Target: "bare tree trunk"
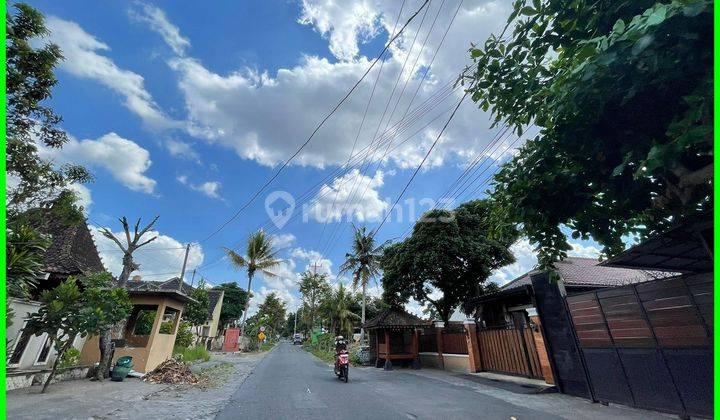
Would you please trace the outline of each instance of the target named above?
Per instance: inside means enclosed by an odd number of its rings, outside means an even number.
[[[242,319],[240,337],[244,337],[245,327],[245,322],[247,317],[247,313],[249,308],[249,304],[251,293],[252,274],[248,274],[248,284],[247,297],[243,313],[243,317]]]
[[[112,340],[111,329],[103,330],[99,337],[100,362],[95,374],[95,379],[102,380],[108,377],[110,369],[112,352],[111,346],[112,344]]]
[[[41,393],[45,393],[47,388],[56,374],[57,368],[62,357],[65,353],[72,345],[74,339],[68,339],[67,344],[61,348],[57,355],[55,360],[51,371],[42,388]]]
[[[366,309],[366,282],[362,282],[362,294],[361,317],[361,328],[360,341],[361,345],[365,343],[365,333],[364,328]]]

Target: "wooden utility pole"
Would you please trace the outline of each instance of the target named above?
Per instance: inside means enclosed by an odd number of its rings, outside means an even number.
[[[179,285],[179,289],[178,291],[182,293],[182,288],[184,281],[184,276],[186,268],[191,243],[187,243],[186,250],[182,267]]]

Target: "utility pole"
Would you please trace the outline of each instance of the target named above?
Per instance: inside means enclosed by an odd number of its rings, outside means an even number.
[[[295,315],[294,324],[293,339],[297,331],[297,316],[298,310],[296,310]]]
[[[182,293],[182,288],[184,281],[184,276],[188,259],[190,247],[191,243],[187,243],[186,250],[182,267],[179,285],[179,292]]]
[[[191,281],[191,288],[194,284],[194,278],[196,274],[196,269],[193,269]]]

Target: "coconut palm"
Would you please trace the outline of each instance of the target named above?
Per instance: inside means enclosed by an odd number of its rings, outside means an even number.
[[[366,291],[368,282],[374,277],[379,274],[380,268],[379,261],[386,243],[376,246],[374,235],[372,232],[368,233],[365,227],[357,227],[353,224],[353,236],[352,251],[346,254],[346,260],[340,267],[340,274],[347,273],[352,273],[353,288],[357,288],[360,284],[362,287],[361,322],[365,324]],[[361,343],[364,339],[364,328],[361,328]]]
[[[250,236],[247,243],[246,256],[242,256],[228,248],[224,249],[232,265],[239,269],[243,268],[247,270],[248,280],[248,293],[243,314],[241,329],[241,336],[244,336],[245,325],[251,294],[252,279],[257,272],[261,273],[266,277],[271,278],[277,276],[271,270],[279,265],[283,261],[277,258],[278,251],[274,249],[272,242],[269,236],[261,229]]]
[[[354,303],[353,295],[345,287],[341,282],[337,290],[328,294],[325,303],[326,309],[333,325],[333,331],[339,331],[341,334],[346,333],[347,338],[352,335],[353,325],[353,321],[360,320],[360,317],[350,309]]]

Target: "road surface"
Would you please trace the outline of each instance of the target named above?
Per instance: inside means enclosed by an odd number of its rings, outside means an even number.
[[[217,419],[345,419],[351,420],[366,419],[526,419],[556,419],[561,417],[512,404],[500,399],[478,393],[467,387],[455,386],[438,380],[410,374],[400,369],[390,372],[372,368],[350,369],[349,383],[343,383],[334,376],[332,368],[298,346],[283,341],[265,357],[239,388]]]

